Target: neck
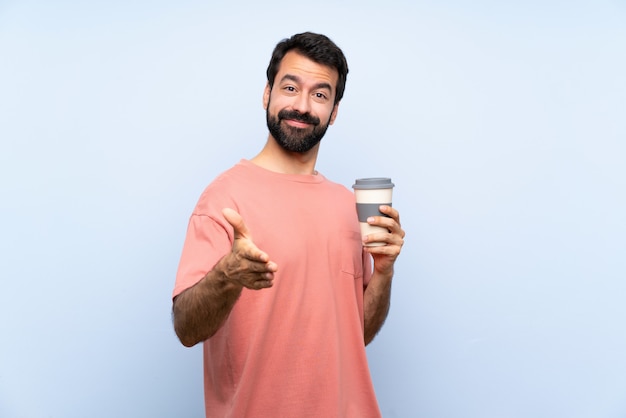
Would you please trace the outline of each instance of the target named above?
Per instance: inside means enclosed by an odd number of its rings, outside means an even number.
[[[259,166],[272,171],[285,174],[297,174],[312,175],[317,174],[315,167],[319,147],[319,143],[306,153],[296,153],[287,151],[278,145],[271,135],[270,135],[266,144],[259,154],[250,160],[250,161]]]

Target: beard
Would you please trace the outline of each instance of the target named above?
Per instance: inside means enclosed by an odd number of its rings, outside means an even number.
[[[269,110],[270,107],[268,102],[266,114],[267,125],[270,133],[279,145],[285,150],[289,152],[300,153],[306,153],[319,143],[325,134],[330,122],[330,118],[326,124],[321,124],[320,119],[308,113],[302,113],[295,111],[284,110],[279,111],[277,116],[270,115]],[[297,128],[292,126],[280,124],[285,119],[290,119],[310,124],[313,126],[306,128]]]

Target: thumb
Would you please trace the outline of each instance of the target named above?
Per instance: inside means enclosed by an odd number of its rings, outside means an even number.
[[[240,214],[234,210],[229,208],[223,208],[222,213],[227,222],[233,227],[234,231],[234,239],[243,238],[251,239],[251,235]]]

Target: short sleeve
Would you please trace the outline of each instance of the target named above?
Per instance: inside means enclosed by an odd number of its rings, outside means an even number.
[[[184,243],[173,292],[174,297],[199,282],[232,247],[232,227],[225,225],[225,220],[217,220],[210,216],[194,214],[190,218]]]

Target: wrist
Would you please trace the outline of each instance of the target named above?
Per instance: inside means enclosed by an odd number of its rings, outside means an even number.
[[[386,280],[390,281],[393,277],[394,273],[394,271],[393,267],[388,269],[382,270],[376,270],[374,267],[373,276],[378,276],[376,277],[380,280]]]

